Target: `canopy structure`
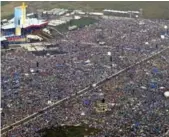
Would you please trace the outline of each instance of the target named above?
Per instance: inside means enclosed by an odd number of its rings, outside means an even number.
[[[164,96],[167,98],[169,98],[169,91],[165,91],[167,92],[164,92]]]
[[[47,25],[48,22],[44,20],[39,20],[36,18],[28,18],[25,20],[25,24],[24,24],[20,27],[24,28],[35,27],[40,27],[44,25]],[[1,27],[1,28],[5,30],[8,29],[14,29],[15,27],[15,26],[14,22],[13,22],[6,24]]]

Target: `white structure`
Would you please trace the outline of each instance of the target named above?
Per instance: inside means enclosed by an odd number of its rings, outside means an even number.
[[[83,112],[82,111],[81,116],[84,116],[86,114]]]
[[[161,35],[161,39],[165,39],[165,36],[163,35]]]
[[[80,10],[74,10],[72,14],[72,15],[75,14],[85,15],[86,13]]]
[[[5,23],[7,22],[7,19],[4,19],[0,22]]]
[[[92,83],[92,87],[96,87],[96,86],[95,82],[93,85]]]
[[[164,28],[167,29],[168,28],[165,24]]]
[[[29,76],[29,74],[27,73],[25,73],[25,76]]]
[[[161,88],[158,88],[162,90],[166,88],[164,87],[160,87]]]
[[[140,14],[140,12],[138,11],[124,11],[114,10],[106,9],[102,11],[105,13],[103,14],[107,15],[120,16],[130,17],[128,16],[133,17],[135,17],[136,18],[137,16],[137,19]]]
[[[146,90],[147,88],[145,86],[141,86],[141,90],[142,89]]]
[[[44,28],[43,31],[50,35],[51,35],[50,31],[46,28]]]
[[[28,35],[26,36],[28,39],[32,39],[42,41],[44,39],[42,38],[37,35]]]
[[[111,52],[108,52],[107,55],[110,56],[111,56]]]
[[[52,105],[52,101],[50,100],[48,100],[48,104],[51,105]]]
[[[78,27],[75,25],[71,26],[70,27],[69,25],[68,30],[74,30]]]
[[[49,52],[48,54],[47,52],[46,56],[50,56]]]
[[[30,68],[30,72],[33,73],[36,71],[32,68]]]
[[[165,91],[167,92],[164,92],[164,96],[167,98],[169,98],[169,91]]]
[[[112,67],[117,67],[117,64],[112,63]]]
[[[125,11],[113,10],[106,9],[102,11],[106,12],[119,13],[126,14],[131,13],[135,14],[139,14],[141,12],[137,11]]]
[[[145,42],[145,45],[149,45],[149,42]]]
[[[67,21],[57,20],[51,20],[48,24],[48,25],[53,26],[57,26],[63,24],[67,23],[65,22]]]
[[[43,14],[46,14],[47,12],[48,11],[43,11]]]
[[[74,19],[77,20],[81,18],[80,16],[74,16]]]
[[[90,12],[89,15],[102,16],[105,14],[98,12]]]
[[[0,41],[4,41],[7,40],[6,37],[2,36],[1,38],[0,36]]]
[[[33,14],[35,13],[30,13],[25,16],[29,17],[35,15]]]
[[[44,20],[39,20],[36,18],[26,18],[25,22],[22,26],[21,24],[21,28],[26,28],[32,26],[40,26],[44,24],[46,24],[48,23]],[[2,25],[1,28],[4,29],[10,29],[15,28],[14,19],[11,19],[8,24]]]
[[[105,45],[105,42],[99,42],[99,45]]]
[[[92,62],[88,59],[89,60],[85,61],[85,63],[89,63]]]

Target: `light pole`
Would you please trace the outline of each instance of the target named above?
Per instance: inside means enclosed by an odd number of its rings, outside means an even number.
[[[140,13],[140,17],[144,16],[143,15],[143,9],[139,9]]]
[[[166,25],[164,26],[165,32],[166,36],[168,32],[168,26]]]
[[[107,52],[107,54],[110,58],[109,57],[110,60],[110,64],[111,70],[112,72],[112,53],[111,52]]]

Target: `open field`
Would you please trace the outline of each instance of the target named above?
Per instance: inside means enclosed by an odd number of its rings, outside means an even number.
[[[65,23],[67,24],[62,24],[55,27],[55,28],[61,32],[65,32],[68,31],[68,26],[72,26],[75,25],[79,28],[83,27],[87,25],[92,24],[98,21],[92,18],[89,18],[85,17],[83,18],[82,18],[78,20],[73,20],[69,22]]]
[[[143,16],[146,18],[160,18],[169,19],[169,2],[162,2],[158,1],[154,2],[131,2],[122,2],[118,1],[110,2],[100,2],[102,1],[96,2],[89,2],[85,1],[77,2],[55,2],[51,1],[53,2],[26,2],[28,5],[28,11],[30,12],[35,11],[38,9],[46,9],[59,8],[78,9],[82,9],[86,11],[101,11],[106,8],[110,9],[119,10],[139,10],[141,7],[143,10]],[[12,9],[16,6],[21,5],[21,2],[17,2],[13,1],[14,2],[2,2],[1,12],[2,18],[6,18],[12,15],[14,9]]]

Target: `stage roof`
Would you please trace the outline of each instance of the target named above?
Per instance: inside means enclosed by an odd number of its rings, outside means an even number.
[[[39,20],[36,18],[28,18],[27,17],[26,22],[22,27],[21,25],[21,28],[25,28],[33,26],[40,26],[48,22],[44,20]],[[15,26],[14,22],[13,22],[6,24],[1,27],[3,29],[11,29],[15,28]]]

